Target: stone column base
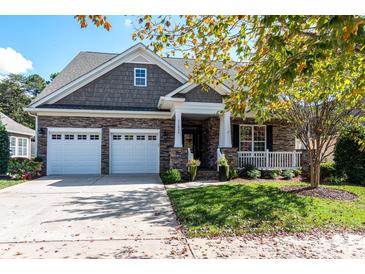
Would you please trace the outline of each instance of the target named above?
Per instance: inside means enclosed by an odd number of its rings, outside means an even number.
[[[221,152],[224,154],[227,159],[230,166],[230,167],[237,168],[238,166],[238,156],[237,151],[238,153],[238,148],[221,148]]]
[[[186,166],[188,159],[188,150],[185,148],[170,148],[169,155],[170,156],[169,163],[169,167],[172,168],[178,169],[184,175],[188,174],[187,173],[187,169]]]

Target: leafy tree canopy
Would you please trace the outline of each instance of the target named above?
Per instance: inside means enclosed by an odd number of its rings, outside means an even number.
[[[34,118],[24,111],[24,108],[28,106],[33,98],[37,95],[43,90],[46,85],[46,83],[44,79],[38,75],[34,74],[29,76],[25,76],[18,74],[11,74],[0,80],[0,112],[2,112],[19,123],[34,129]]]
[[[191,16],[143,16],[138,19],[139,27],[133,35],[133,39],[147,41],[154,51],[161,54],[174,55],[195,59],[190,79],[199,84],[228,85],[232,92],[225,100],[227,109],[235,115],[243,116],[248,112],[254,112],[259,122],[275,119],[279,119],[287,123],[302,141],[309,152],[309,160],[311,168],[311,184],[318,187],[319,181],[320,165],[338,129],[345,125],[361,122],[361,111],[364,107],[363,103],[365,80],[365,16],[360,16]],[[90,17],[88,17],[97,26],[104,25]],[[83,28],[87,25],[77,18]],[[102,17],[103,22],[107,21],[107,17]]]

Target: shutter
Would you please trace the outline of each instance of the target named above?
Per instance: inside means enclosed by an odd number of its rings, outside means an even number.
[[[233,124],[232,127],[232,147],[237,148],[239,148],[239,125],[237,124]]]
[[[271,125],[267,125],[266,128],[266,148],[270,151],[272,151],[273,147],[273,126]]]

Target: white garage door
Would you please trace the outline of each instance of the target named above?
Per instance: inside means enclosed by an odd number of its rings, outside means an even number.
[[[72,174],[100,174],[101,160],[101,131],[95,128],[93,132],[92,130],[86,131],[75,131],[49,130],[48,134],[47,157],[47,175]]]
[[[157,131],[144,132],[140,130],[137,132],[133,131],[125,132],[124,131],[111,133],[111,173],[115,174],[124,173],[159,173],[159,135]]]

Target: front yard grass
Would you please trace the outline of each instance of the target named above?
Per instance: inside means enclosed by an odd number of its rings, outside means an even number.
[[[261,183],[251,183],[231,184],[183,189],[169,189],[168,193],[179,220],[186,230],[188,235],[192,237],[204,236],[241,235],[247,233],[305,232],[315,229],[332,230],[365,230],[365,187],[357,186],[325,186],[344,190],[357,194],[359,199],[352,201],[343,201],[306,197],[283,191],[279,188],[288,185],[307,185],[302,183],[281,182]]]
[[[17,184],[25,182],[22,180],[4,180],[0,179],[0,189],[1,189],[12,186]]]

